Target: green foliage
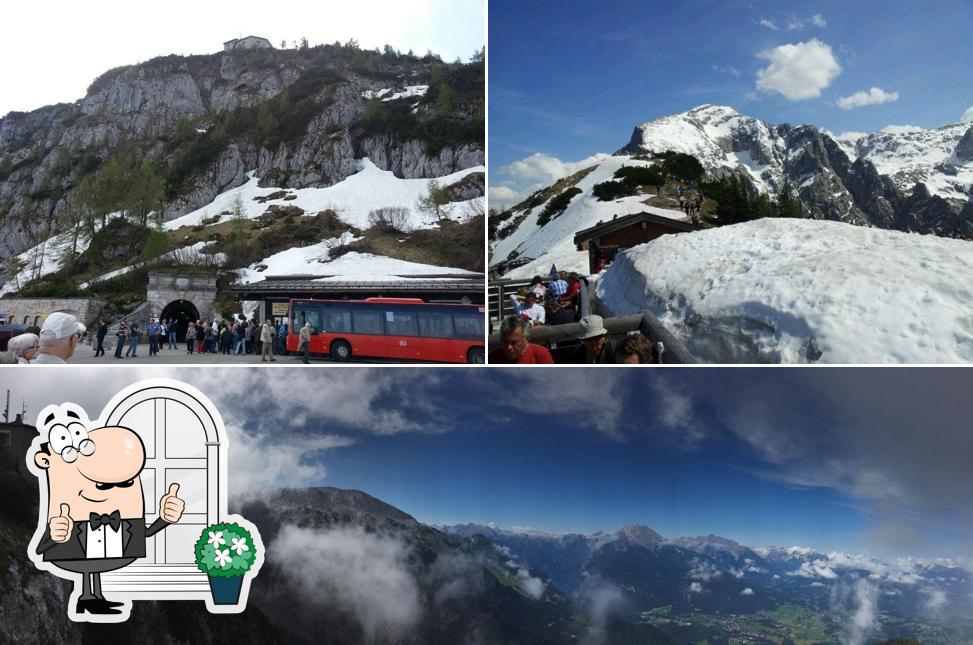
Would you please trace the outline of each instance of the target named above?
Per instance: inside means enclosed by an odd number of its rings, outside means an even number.
[[[633,187],[650,186],[662,186],[665,182],[665,175],[659,167],[655,166],[643,167],[645,166],[623,166],[614,172],[614,177],[621,180],[628,185]]]
[[[29,284],[20,290],[17,294],[20,297],[51,298],[62,298],[85,297],[89,295],[87,291],[79,288],[74,284],[64,280],[56,281],[48,281],[40,281],[36,284]]]
[[[592,194],[601,201],[608,201],[636,194],[635,187],[623,181],[608,181],[593,185]]]
[[[422,110],[413,114],[412,102],[407,100],[382,101],[378,99],[368,100],[364,117],[355,125],[354,132],[359,139],[371,136],[386,135],[397,141],[416,139],[424,141],[429,152],[435,153],[446,147],[457,147],[463,145],[482,145],[484,138],[484,63],[480,61],[468,64],[456,64],[437,68],[433,71],[427,94],[419,100],[420,105],[434,107],[430,114]]]
[[[451,200],[449,189],[441,185],[438,181],[431,179],[427,184],[427,193],[419,198],[417,205],[417,210],[433,215],[439,220],[444,219],[444,208]]]
[[[575,195],[582,194],[582,190],[576,187],[572,187],[557,195],[549,201],[541,213],[538,218],[538,225],[543,226],[553,219],[564,212]]]
[[[678,179],[686,181],[697,181],[702,179],[704,175],[704,170],[700,162],[693,156],[688,154],[667,151],[661,155],[663,159],[662,169],[666,174],[671,175]]]
[[[704,183],[702,187],[706,196],[718,202],[714,213],[720,224],[733,224],[756,219],[775,216],[776,210],[774,205],[766,194],[759,194],[755,197],[751,197],[743,180],[737,175],[732,175],[712,182]]]
[[[241,576],[251,569],[256,556],[256,546],[249,531],[235,523],[216,523],[204,528],[195,546],[195,558],[198,569],[212,577],[232,577]]]
[[[789,181],[785,180],[784,184],[779,192],[776,204],[776,209],[775,216],[785,218],[801,218],[805,217],[801,203],[792,196],[792,187]]]
[[[157,230],[150,230],[147,236],[142,251],[142,259],[147,261],[156,259],[171,249],[169,237],[164,232]]]

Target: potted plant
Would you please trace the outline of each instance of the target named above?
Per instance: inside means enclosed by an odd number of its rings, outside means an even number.
[[[256,557],[254,541],[249,531],[235,523],[216,523],[204,528],[195,546],[196,562],[199,570],[207,574],[214,603],[218,605],[231,605],[238,604],[244,575],[251,569]]]

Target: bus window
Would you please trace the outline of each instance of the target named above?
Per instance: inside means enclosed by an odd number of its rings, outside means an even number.
[[[353,330],[355,334],[384,335],[384,330],[382,318],[383,314],[381,309],[369,306],[364,307],[355,307],[353,311]]]
[[[294,317],[295,333],[299,332],[305,323],[309,323],[313,332],[319,332],[322,328],[322,324],[320,308],[317,303],[303,303],[299,302],[294,304]]]
[[[484,317],[482,313],[461,311],[463,312],[454,312],[453,317],[455,328],[455,334],[457,338],[466,338],[470,339],[483,340],[485,332]]]
[[[328,333],[351,333],[352,329],[352,317],[350,308],[330,303],[323,303],[323,318],[324,330]]]
[[[414,310],[406,309],[395,309],[391,310],[385,310],[385,320],[386,332],[388,335],[401,336],[418,336],[416,313]]]
[[[430,308],[429,312],[421,309],[418,313],[419,335],[423,337],[440,338],[451,338],[454,336],[453,321],[450,310]]]

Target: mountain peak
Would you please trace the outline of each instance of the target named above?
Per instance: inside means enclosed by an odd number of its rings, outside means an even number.
[[[665,542],[665,538],[650,528],[644,525],[633,525],[622,527],[618,532],[618,538],[632,544],[648,548],[653,548]]]

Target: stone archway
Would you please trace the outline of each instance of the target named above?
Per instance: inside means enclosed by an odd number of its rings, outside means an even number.
[[[146,299],[148,304],[145,317],[160,320],[176,317],[179,321],[178,338],[183,338],[189,320],[212,321],[215,315],[214,308],[217,291],[216,283],[217,279],[215,275],[203,275],[159,273],[150,273]]]
[[[177,335],[177,339],[180,343],[184,341],[189,322],[195,322],[200,320],[200,314],[198,309],[191,301],[181,299],[170,302],[166,305],[159,316],[160,320],[168,320],[170,325],[175,324]]]

